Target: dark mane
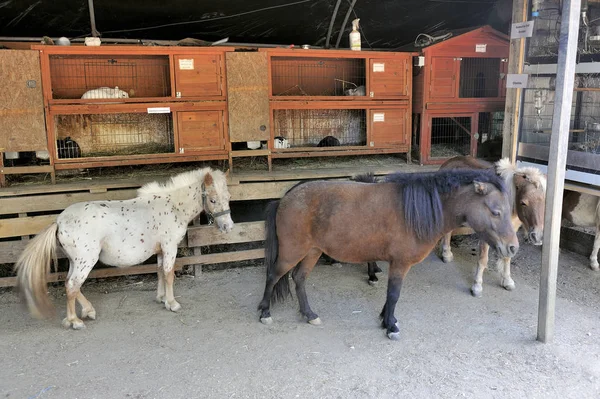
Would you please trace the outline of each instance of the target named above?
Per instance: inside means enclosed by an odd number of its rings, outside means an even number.
[[[440,229],[444,223],[443,217],[441,195],[449,193],[464,185],[471,184],[475,181],[492,184],[503,193],[507,192],[503,180],[491,170],[452,169],[454,170],[440,170],[436,172],[416,173],[394,173],[385,177],[384,182],[396,183],[404,204],[404,216],[408,227],[414,231],[419,239],[429,240],[434,238],[440,233]]]

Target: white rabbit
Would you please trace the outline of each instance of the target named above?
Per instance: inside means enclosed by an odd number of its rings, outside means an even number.
[[[81,98],[84,99],[91,99],[114,98],[129,98],[129,94],[115,86],[116,88],[102,87],[85,92]]]
[[[287,139],[281,136],[276,136],[274,139],[274,148],[290,148],[290,145]]]

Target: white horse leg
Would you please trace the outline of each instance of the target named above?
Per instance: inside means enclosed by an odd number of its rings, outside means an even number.
[[[163,259],[162,255],[157,255],[157,277],[158,275],[157,292],[156,301],[160,303],[165,302],[165,276],[163,268]]]
[[[165,280],[165,305],[166,309],[176,312],[181,309],[181,305],[175,300],[173,291],[174,273],[174,267],[176,256],[176,249],[172,252],[164,251],[163,247],[163,269]]]
[[[498,259],[498,268],[502,267],[501,272],[502,277],[501,284],[506,290],[511,291],[515,289],[515,284],[510,274],[510,270],[511,258],[506,257]]]
[[[474,283],[471,288],[471,292],[473,296],[477,297],[481,297],[482,295],[483,271],[487,268],[488,264],[489,249],[489,245],[483,241],[480,240],[479,245],[479,256],[477,268],[475,275],[475,279]]]
[[[83,318],[87,318],[93,320],[97,319],[96,318],[96,312],[90,301],[79,291],[79,293],[77,297],[77,301],[81,306],[82,307],[81,316]]]
[[[598,253],[600,249],[600,222],[596,227],[595,237],[592,251],[590,257],[590,266],[592,270],[596,271],[600,270],[600,265],[598,259]]]
[[[451,248],[451,232],[442,237],[442,258],[443,262],[448,263],[453,261],[453,254]]]

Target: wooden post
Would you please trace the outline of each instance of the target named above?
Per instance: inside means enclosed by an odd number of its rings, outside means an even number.
[[[538,328],[537,339],[545,343],[553,340],[555,315],[556,284],[559,252],[562,204],[568,144],[570,119],[572,106],[576,56],[577,56],[581,0],[563,0],[557,68],[555,98],[548,165],[548,180],[546,198],[545,223],[543,243],[538,316]]]
[[[518,88],[508,88],[506,91],[506,97],[503,127],[503,135],[502,156],[510,159],[514,165],[516,158],[519,121],[522,96],[522,89]],[[512,74],[520,74],[523,70],[525,50],[525,38],[515,39],[510,41],[509,56],[507,73]],[[513,6],[512,23],[526,22],[528,13],[527,10],[528,0],[513,0]]]
[[[0,187],[5,187],[6,185],[6,176],[4,173],[4,153],[2,152],[0,152]]]

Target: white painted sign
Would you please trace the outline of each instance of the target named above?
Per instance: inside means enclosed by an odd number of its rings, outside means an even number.
[[[506,74],[507,78],[506,80],[507,82],[506,87],[509,88],[527,88],[528,78],[528,74]]]
[[[151,114],[156,113],[169,113],[171,112],[170,107],[150,107],[152,108],[147,108],[147,113]]]
[[[511,29],[511,39],[530,37],[532,37],[534,25],[534,21],[524,21],[526,22],[513,23]]]
[[[194,59],[179,59],[179,69],[182,70],[193,70],[194,68]]]
[[[381,112],[379,112],[373,114],[373,122],[384,122],[385,120],[385,113]]]
[[[475,52],[480,53],[485,53],[487,50],[487,44],[476,44]]]
[[[383,63],[373,63],[373,72],[384,72],[385,70],[385,64]]]

